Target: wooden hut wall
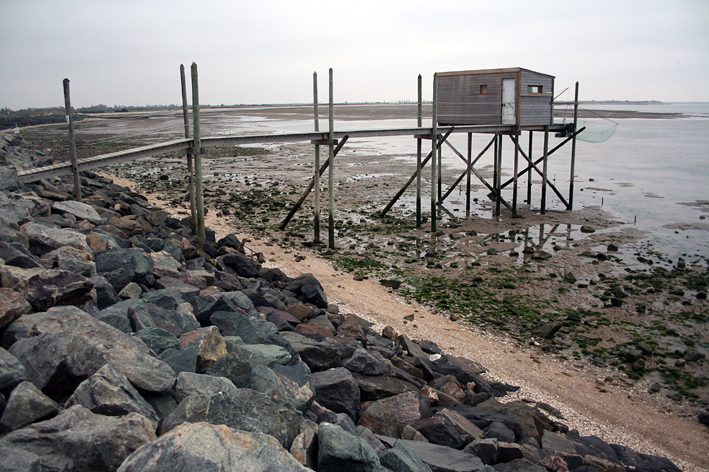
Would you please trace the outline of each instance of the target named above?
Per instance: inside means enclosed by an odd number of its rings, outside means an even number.
[[[531,125],[549,125],[553,124],[553,107],[554,77],[544,74],[537,73],[523,69],[521,72],[521,77],[519,106],[520,126]],[[530,93],[529,86],[542,86],[541,93]]]
[[[502,83],[502,78],[512,78],[516,79],[518,75],[516,71],[503,71],[491,73],[446,73],[438,74],[438,125],[471,125],[500,124],[502,120],[502,109],[501,105]],[[481,86],[487,86],[487,93],[481,93]]]

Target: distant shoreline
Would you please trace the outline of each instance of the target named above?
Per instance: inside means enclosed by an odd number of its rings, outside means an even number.
[[[621,100],[589,100],[585,101],[579,101],[580,104],[585,105],[644,105],[669,105],[670,103],[654,100],[637,101]]]

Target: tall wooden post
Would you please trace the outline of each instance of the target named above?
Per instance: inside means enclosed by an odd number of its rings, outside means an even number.
[[[422,179],[422,168],[421,164],[422,152],[422,142],[421,138],[417,138],[417,182],[416,205],[416,228],[421,227],[421,216],[422,206],[421,201]],[[418,128],[422,127],[422,77],[420,73],[418,76],[418,107],[417,111],[418,113],[417,124]]]
[[[543,157],[542,183],[541,206],[541,213],[544,214],[546,213],[546,198],[547,182],[548,178],[547,174],[548,170],[548,148],[549,130],[549,126],[544,126],[544,134]]]
[[[63,79],[63,87],[65,102],[65,109],[70,145],[70,153],[73,177],[74,177],[74,183],[75,197],[78,202],[82,200],[81,186],[78,168],[78,164],[76,147],[73,126],[73,115],[70,96],[70,82],[68,78]]]
[[[518,175],[519,143],[519,139],[520,131],[516,128],[514,136],[514,147],[515,145],[514,154],[513,173],[514,177],[513,186],[513,200],[512,204],[513,210],[513,216],[517,216],[518,185],[518,180],[517,173]]]
[[[201,143],[199,113],[199,100],[198,77],[197,64],[193,62],[191,66],[192,99],[193,103],[193,129],[195,169],[195,181],[197,216],[197,235],[201,243],[204,243],[205,239],[204,206],[204,200],[202,176]]]
[[[186,154],[188,173],[188,186],[190,206],[191,221],[193,234],[197,233],[198,227],[195,197],[194,176],[194,169],[192,153],[192,149],[187,149]],[[185,72],[184,65],[180,65],[181,86],[183,109],[184,132],[186,140],[190,138],[189,120]]]
[[[440,202],[442,201],[442,144],[438,148],[438,154],[437,159],[438,159],[437,182],[437,201]]]
[[[435,234],[437,230],[436,199],[437,165],[436,166],[437,139],[438,130],[437,125],[437,74],[434,73],[433,82],[432,118],[432,134],[431,139],[432,143],[431,164],[431,232]]]
[[[335,232],[334,209],[334,113],[333,80],[333,70],[331,67],[329,70],[329,153],[329,182],[328,186],[329,202],[329,249],[335,249]]]
[[[471,185],[472,163],[472,143],[473,145],[472,133],[468,133],[468,144],[467,148],[468,162],[467,172],[466,193],[466,217],[470,217],[471,197]]]
[[[531,211],[532,180],[532,166],[530,165],[527,172],[527,202]],[[533,131],[530,130],[529,133],[528,154],[529,162],[533,162],[533,158],[532,154],[533,150]]]
[[[495,212],[495,216],[500,216],[501,212],[501,179],[502,151],[502,134],[497,135],[498,140],[497,151],[497,158],[495,166],[496,170],[496,182],[495,184],[497,196],[496,195]]]
[[[498,153],[499,139],[497,134],[494,135],[493,159],[493,170],[492,187],[495,192],[497,188],[497,176],[498,170],[497,165]]]
[[[579,95],[579,82],[576,82],[575,87],[574,112],[574,122],[571,155],[571,160],[569,196],[568,205],[567,209],[572,211],[573,207],[574,176],[575,174],[575,162],[576,140],[576,130],[578,129],[577,122],[578,117]]]
[[[314,242],[320,242],[320,145],[315,143],[314,195]],[[313,93],[314,115],[314,131],[319,132],[318,92],[317,81],[317,72],[313,72]]]

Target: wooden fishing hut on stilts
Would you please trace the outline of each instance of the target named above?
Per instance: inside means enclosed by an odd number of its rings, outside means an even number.
[[[466,176],[466,217],[470,214],[471,177],[473,173],[487,188],[495,202],[495,215],[500,216],[502,204],[511,211],[514,217],[518,217],[518,178],[527,173],[527,201],[531,206],[532,170],[542,177],[541,213],[546,213],[546,187],[552,188],[568,211],[572,209],[575,160],[575,137],[582,129],[576,130],[578,103],[578,82],[574,102],[564,104],[574,104],[574,122],[567,124],[554,124],[554,76],[520,68],[498,69],[435,73],[433,85],[432,130],[430,135],[417,137],[417,171],[380,214],[385,215],[413,181],[417,179],[417,226],[421,226],[421,169],[431,159],[431,230],[436,232],[436,210]],[[570,141],[572,141],[569,197],[565,198],[547,176],[547,158]],[[466,164],[466,169],[444,194],[442,180],[442,151],[444,143]],[[504,136],[508,136],[514,144],[513,178],[502,183],[502,153]],[[492,182],[488,182],[474,166],[492,148],[494,167]],[[468,134],[467,157],[458,151],[448,140],[448,136],[455,132]],[[474,160],[472,154],[473,134],[493,134],[492,138]],[[534,131],[543,133],[544,142],[543,155],[535,161],[532,155]],[[432,150],[425,160],[421,161],[421,139],[431,139]],[[549,151],[549,132],[555,132],[556,136],[567,139]],[[519,138],[525,130],[528,134],[528,151],[523,151]],[[502,195],[502,190],[512,184],[512,202],[508,202]],[[419,75],[419,127],[422,123],[421,110],[421,78]],[[523,170],[519,170],[519,156],[524,158],[526,165]]]
[[[416,212],[416,227],[422,226],[422,179],[424,167],[430,162],[431,176],[431,232],[437,231],[437,211],[463,178],[467,177],[466,194],[466,216],[470,216],[471,178],[474,174],[489,191],[495,203],[495,215],[500,216],[502,204],[517,216],[518,178],[527,174],[527,202],[531,203],[532,171],[542,177],[541,212],[546,213],[546,190],[550,187],[569,211],[573,206],[573,193],[576,137],[583,129],[576,129],[578,106],[578,81],[573,102],[554,102],[554,77],[522,68],[435,73],[433,79],[433,91],[431,128],[423,127],[422,78],[418,75],[418,119],[416,128],[368,130],[337,132],[334,125],[333,71],[329,69],[329,125],[327,133],[319,130],[317,73],[313,75],[314,132],[292,134],[204,137],[200,135],[197,65],[192,63],[192,106],[193,138],[189,133],[185,76],[182,65],[181,76],[185,138],[178,140],[126,150],[19,172],[18,176],[24,184],[47,178],[73,174],[77,183],[80,171],[181,150],[186,151],[189,174],[191,209],[194,233],[204,241],[204,215],[201,158],[206,148],[217,146],[264,143],[278,143],[310,141],[315,147],[314,175],[309,186],[279,226],[284,229],[310,193],[315,189],[314,220],[314,241],[320,241],[320,177],[328,167],[328,247],[335,248],[334,215],[334,159],[349,139],[369,137],[412,136],[417,140],[417,170],[380,213],[384,217],[413,182],[417,181]],[[549,179],[547,175],[547,158],[572,141],[568,200]],[[442,180],[442,150],[445,143],[466,165],[466,169],[444,194]],[[514,145],[513,177],[502,183],[503,141],[507,135]],[[488,182],[474,166],[492,148],[494,167],[492,182]],[[574,105],[574,121],[567,124],[554,124],[554,105]],[[458,151],[447,139],[454,133],[467,133],[467,156]],[[493,135],[482,151],[473,159],[473,134]],[[534,132],[543,133],[544,146],[541,158],[532,158],[533,136]],[[549,132],[566,139],[549,150]],[[525,130],[528,134],[528,152],[523,151],[519,138]],[[329,146],[328,159],[320,165],[320,146]],[[71,126],[68,78],[65,83],[68,121]],[[431,140],[431,152],[422,160],[424,140]],[[512,184],[511,203],[503,197],[503,190]],[[525,167],[519,171],[519,156],[525,160]],[[80,185],[76,185],[77,199],[81,198]]]

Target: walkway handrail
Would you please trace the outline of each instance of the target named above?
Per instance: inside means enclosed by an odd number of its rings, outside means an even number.
[[[79,159],[78,164],[79,171],[92,169],[171,152],[189,149],[193,142],[190,138],[177,140]],[[201,139],[202,148],[229,145],[253,144],[264,143],[280,143],[306,141],[327,141],[329,134],[326,130],[318,132],[243,136],[205,137]],[[431,138],[432,128],[401,128],[399,129],[385,129],[342,131],[334,131],[335,139],[342,139],[347,135],[351,139],[355,138],[397,136],[411,136],[415,138]],[[49,178],[72,174],[71,162],[66,162],[43,167],[25,170],[18,173],[20,181],[24,183],[29,183]],[[456,133],[500,133],[513,132],[513,127],[508,125],[471,125],[456,127],[448,126],[438,127],[438,132],[444,134],[449,131]],[[550,125],[549,130],[563,129],[564,125]],[[521,129],[542,130],[538,126]]]

